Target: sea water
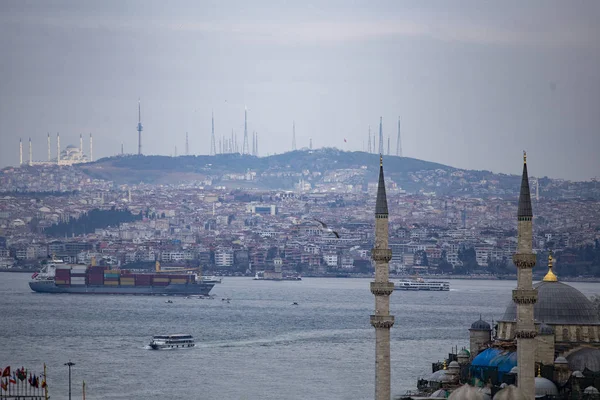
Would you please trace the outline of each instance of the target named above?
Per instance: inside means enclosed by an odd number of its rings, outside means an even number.
[[[166,297],[102,295],[48,294],[33,293],[28,286],[29,274],[0,273],[0,367],[26,367],[34,373],[41,373],[46,362],[50,396],[55,400],[68,398],[68,368],[63,363],[73,361],[71,385],[74,399],[82,399],[82,382],[86,381],[86,399],[204,399],[208,400],[235,399],[368,399],[374,396],[374,377],[375,335],[368,319],[374,308],[374,297],[369,290],[369,279],[306,278],[301,281],[256,281],[251,278],[226,278],[212,289],[213,299],[172,297],[173,303],[165,303]],[[468,348],[468,327],[480,316],[489,323],[502,317],[517,281],[450,280],[450,292],[395,291],[391,297],[391,312],[397,320],[391,330],[392,394],[399,395],[416,387],[416,379],[431,374],[431,363],[443,359],[455,346]],[[149,350],[147,346],[153,334],[188,333],[195,337],[196,348],[167,351]],[[586,295],[596,294],[596,283],[573,283]]]

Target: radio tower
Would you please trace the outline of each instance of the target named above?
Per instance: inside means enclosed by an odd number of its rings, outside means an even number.
[[[19,161],[20,159],[19,165],[22,166],[23,164],[23,150],[22,141],[20,138],[19,143]]]
[[[382,155],[384,150],[383,140],[382,123],[382,117],[380,117],[379,136],[379,154]]]
[[[93,138],[91,132],[90,134],[90,139],[89,137],[90,143],[90,162],[93,162]]]
[[[252,151],[252,155],[255,156],[256,156],[256,132],[253,132],[253,136]]]
[[[293,130],[292,147],[292,151],[296,151],[296,143],[295,126],[295,121],[293,121]]]
[[[249,147],[248,137],[247,132],[247,108],[245,108],[245,112],[244,131],[244,138],[243,145],[242,154],[247,155],[245,154],[250,154]]]
[[[27,164],[32,165],[32,142],[30,137],[29,140],[29,163]]]
[[[49,162],[51,159],[51,152],[50,135],[48,132],[47,137],[47,156]]]
[[[402,157],[401,135],[401,127],[400,116],[398,119],[398,128],[397,141],[396,156]]]
[[[390,138],[388,135],[387,148],[387,154],[389,157],[390,153]]]
[[[186,136],[185,151],[185,155],[188,156],[189,156],[189,145],[188,132],[186,132]]]
[[[368,139],[368,153],[371,153],[372,151],[371,146],[372,148],[371,143],[371,129],[369,124]]]
[[[214,132],[214,112],[212,112],[212,116],[211,123],[212,121],[211,140],[211,146],[210,155],[216,155],[216,146]]]
[[[137,127],[138,135],[138,155],[142,155],[142,133],[143,127],[141,121],[141,103],[139,99],[138,100],[138,123]]]
[[[58,131],[57,134],[57,164],[61,163],[60,162],[60,154],[61,150],[60,149],[60,137]]]

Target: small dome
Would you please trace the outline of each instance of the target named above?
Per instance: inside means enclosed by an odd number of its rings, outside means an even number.
[[[559,365],[568,364],[567,358],[560,356],[555,359],[554,364],[557,365],[557,364]]]
[[[482,399],[482,394],[475,388],[466,384],[465,384],[453,392],[448,399],[451,400],[469,400]]]
[[[595,372],[600,371],[600,349],[590,348],[582,348],[570,354],[567,358],[568,363],[571,370],[575,370],[582,371],[588,369]]]
[[[447,396],[447,392],[445,390],[441,389],[439,389],[431,394],[429,397],[430,398],[444,398],[444,400]]]
[[[541,323],[539,327],[539,335],[547,335],[549,336],[554,335],[554,329],[550,326],[544,323]]]
[[[492,400],[527,400],[527,397],[519,390],[517,386],[513,385],[509,385],[504,388],[496,393]]]
[[[460,357],[470,357],[470,351],[464,348],[460,350],[457,356]]]
[[[519,366],[514,366],[510,371],[509,373],[512,374],[516,374],[517,376],[519,372],[518,367]]]
[[[480,319],[474,322],[471,326],[471,330],[480,331],[489,331],[492,329],[491,328],[490,324],[482,320],[480,316]]]
[[[460,368],[460,366],[458,362],[457,361],[453,361],[449,363],[448,368]]]
[[[429,376],[428,381],[433,382],[444,382],[445,380],[447,370],[439,369],[441,370],[436,371]]]
[[[588,387],[584,389],[584,394],[600,394],[600,391],[594,387],[592,386],[588,386]]]
[[[582,372],[580,371],[574,371],[572,374],[573,377],[578,378],[584,378],[584,376]]]
[[[558,395],[558,390],[554,383],[548,379],[541,377],[535,377],[535,397],[549,395],[554,396]]]

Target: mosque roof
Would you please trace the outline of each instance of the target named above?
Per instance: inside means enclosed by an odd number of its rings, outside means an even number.
[[[510,373],[513,368],[517,365],[517,351],[512,352],[495,348],[488,348],[477,355],[471,362],[471,370],[472,376],[482,379],[484,378],[483,374],[477,373],[482,371],[485,367],[496,367],[498,372],[498,378],[501,379],[503,374]]]
[[[474,322],[471,326],[471,330],[482,330],[487,331],[491,330],[491,328],[490,324],[483,320],[482,319],[480,315],[480,319]]]
[[[548,324],[575,325],[596,325],[600,324],[600,319],[592,302],[582,293],[573,287],[561,282],[551,281],[542,281],[532,286],[538,290],[538,299],[534,306],[534,316],[535,320]],[[502,321],[516,321],[516,304],[511,301],[506,308]]]
[[[569,369],[576,371],[582,371],[586,369],[596,372],[600,371],[600,349],[586,347],[572,353],[566,357],[569,364]]]
[[[535,398],[542,397],[549,395],[554,396],[558,395],[558,391],[556,385],[550,380],[539,376],[535,378]]]

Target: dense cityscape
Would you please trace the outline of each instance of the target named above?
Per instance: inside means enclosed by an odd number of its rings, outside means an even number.
[[[157,260],[165,266],[200,266],[204,272],[225,275],[253,275],[259,271],[273,271],[284,275],[323,276],[371,276],[373,269],[370,253],[373,243],[373,210],[377,183],[372,167],[347,159],[356,154],[325,149],[293,152],[287,163],[270,162],[268,169],[250,168],[258,162],[255,156],[240,156],[229,170],[210,164],[191,179],[184,172],[171,185],[157,178],[157,183],[122,183],[122,177],[136,173],[134,164],[145,166],[148,156],[116,157],[87,165],[87,169],[75,166],[39,165],[3,169],[0,175],[0,269],[38,269],[40,263],[53,256],[68,262],[89,264],[93,258],[104,264],[136,269],[152,269]],[[512,277],[515,273],[511,261],[517,244],[515,216],[518,185],[512,184],[516,177],[433,166],[395,174],[393,165],[402,165],[403,157],[385,157],[389,172],[386,178],[390,216],[391,273],[402,275],[439,275]],[[553,250],[558,274],[575,278],[600,278],[600,185],[596,182],[574,182],[531,177],[535,214],[534,249],[543,260]],[[289,166],[312,154],[332,159],[345,167],[337,169],[327,165],[295,169]],[[114,181],[97,177],[97,171],[116,162],[126,163],[131,172],[115,173]],[[193,157],[159,157],[161,165],[171,162],[199,162]],[[546,268],[542,262],[533,272],[543,274]]]

